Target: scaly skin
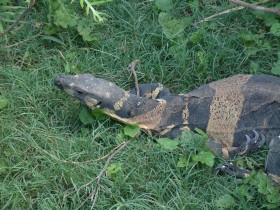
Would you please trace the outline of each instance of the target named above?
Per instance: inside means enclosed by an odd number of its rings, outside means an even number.
[[[111,82],[95,77],[89,74],[82,74],[74,76],[60,76],[54,79],[55,85],[69,94],[78,99],[92,109],[96,108],[100,108],[111,117],[125,124],[138,124],[141,128],[146,130],[153,135],[166,136],[170,138],[175,138],[181,135],[182,131],[187,130],[193,130],[197,127],[205,131],[214,142],[210,144],[210,148],[217,154],[223,154],[224,157],[231,157],[235,155],[237,150],[241,153],[257,146],[260,140],[253,138],[252,129],[270,139],[279,134],[280,126],[280,78],[267,75],[238,75],[204,85],[186,94],[171,94],[168,89],[157,83],[139,85],[140,93],[140,97],[135,95],[135,88],[129,92],[125,91]],[[280,177],[280,151],[278,142],[274,137],[273,147],[269,150],[267,172],[273,176]],[[271,154],[277,161],[272,161]],[[246,137],[244,136],[251,133],[251,136]]]

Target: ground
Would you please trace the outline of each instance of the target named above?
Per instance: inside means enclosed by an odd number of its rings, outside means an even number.
[[[51,80],[56,76],[62,74],[90,73],[114,82],[125,89],[133,87],[133,79],[128,80],[129,74],[126,68],[130,62],[138,58],[141,64],[137,70],[140,83],[160,82],[169,87],[173,92],[184,93],[210,81],[239,73],[256,73],[277,74],[278,55],[280,40],[273,32],[263,15],[246,9],[230,12],[212,19],[206,23],[197,23],[205,18],[235,6],[225,1],[174,1],[170,9],[162,8],[153,1],[117,0],[97,8],[109,15],[107,23],[95,27],[95,41],[86,42],[75,32],[69,28],[52,35],[46,35],[44,26],[48,25],[46,4],[38,5],[31,11],[23,26],[5,38],[0,38],[0,140],[0,206],[4,209],[72,209],[78,207],[95,187],[94,180],[104,165],[106,159],[95,162],[90,161],[106,155],[121,142],[120,135],[124,126],[110,119],[101,120],[97,119],[86,125],[81,122],[79,114],[83,107],[75,100],[57,89]],[[194,156],[204,151],[203,137],[197,135],[185,134],[176,147],[169,149],[158,143],[157,138],[148,136],[144,132],[137,140],[133,140],[125,149],[114,157],[106,174],[102,177],[100,189],[95,205],[95,209],[212,209],[219,208],[252,209],[277,206],[275,193],[261,172],[246,180],[237,180],[225,175],[216,175],[214,166],[223,161],[219,158],[215,158],[215,165],[210,167],[195,160]],[[263,172],[266,153],[265,149],[247,157],[235,159],[238,164]],[[85,209],[91,206],[91,201],[83,205]],[[178,34],[169,34],[170,30],[174,32],[178,29]],[[32,37],[41,32],[40,36]]]

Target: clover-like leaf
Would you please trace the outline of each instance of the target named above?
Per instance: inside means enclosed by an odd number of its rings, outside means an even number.
[[[180,20],[176,19],[173,18],[170,13],[162,12],[159,15],[159,23],[162,27],[163,31],[167,38],[172,39],[178,37],[180,37],[186,27],[190,25],[190,20],[185,18]]]
[[[220,209],[229,209],[235,206],[236,204],[234,199],[231,195],[227,194],[224,195],[218,198],[215,202],[217,208]]]
[[[209,167],[213,167],[214,163],[215,156],[210,152],[208,151],[204,152],[206,151],[202,151],[197,155],[193,156],[193,161],[198,162],[202,162],[200,163],[205,164],[209,166]]]
[[[182,156],[183,157],[180,157],[178,162],[177,165],[179,168],[185,168],[188,164],[188,162],[186,158]]]
[[[178,140],[174,139],[176,140],[172,140],[167,138],[161,138],[157,140],[157,141],[162,148],[169,150],[174,150],[178,148],[178,144],[179,144]]]
[[[61,8],[63,7],[59,8],[54,12],[54,22],[55,24],[60,26],[64,28],[72,27],[76,25],[76,17],[70,9],[68,11],[65,7]]]
[[[82,18],[77,24],[77,29],[79,33],[83,38],[86,41],[91,41],[96,40],[96,35],[92,32],[94,32],[94,22],[91,20],[87,18]]]
[[[109,178],[113,179],[114,178],[115,178],[117,173],[121,170],[122,170],[122,164],[120,163],[113,163],[109,165],[106,171]]]

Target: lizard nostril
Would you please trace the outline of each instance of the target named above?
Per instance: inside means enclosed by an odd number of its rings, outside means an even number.
[[[79,94],[82,94],[84,92],[77,90],[78,95]]]

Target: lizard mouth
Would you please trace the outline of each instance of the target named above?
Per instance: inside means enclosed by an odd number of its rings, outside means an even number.
[[[100,108],[101,103],[102,102],[96,99],[85,96],[81,101],[86,104],[89,108],[93,109],[98,108]]]

